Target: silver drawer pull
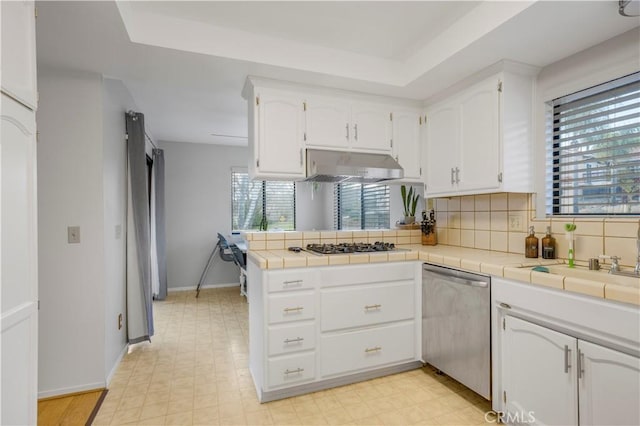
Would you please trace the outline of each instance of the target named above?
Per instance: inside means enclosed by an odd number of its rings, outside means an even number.
[[[303,282],[304,281],[300,279],[298,280],[284,281],[283,284],[285,286],[301,285]]]
[[[288,313],[295,312],[299,312],[303,310],[304,308],[301,306],[297,306],[299,307],[289,308],[284,308],[283,310],[285,314]]]
[[[294,339],[285,339],[284,342],[285,344],[301,342],[305,339],[301,337],[297,337]]]
[[[286,369],[284,373],[286,375],[292,374],[296,374],[304,372],[304,369],[302,368],[298,368],[294,370],[292,370]]]
[[[371,348],[367,348],[363,351],[366,353],[377,352],[382,350],[382,348],[378,346]]]
[[[376,310],[381,308],[381,304],[376,304],[372,305],[365,305],[364,310],[365,308],[365,311],[373,309],[377,309]]]

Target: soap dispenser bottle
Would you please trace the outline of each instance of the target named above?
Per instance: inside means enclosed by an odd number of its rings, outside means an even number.
[[[530,225],[529,230],[529,234],[525,240],[525,257],[530,258],[538,258],[538,238],[535,236],[534,227]]]
[[[551,236],[551,227],[547,225],[547,229],[545,237],[543,237],[541,242],[542,248],[542,258],[547,259],[555,259],[556,255],[555,254],[555,238]]]

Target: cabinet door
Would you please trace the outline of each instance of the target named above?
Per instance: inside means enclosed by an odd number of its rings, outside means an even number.
[[[2,376],[1,415],[0,424],[37,424],[37,329],[38,325],[37,294],[37,234],[35,113],[2,93],[1,99],[0,176],[1,195],[0,199],[1,271],[1,313],[2,321],[1,342],[1,366]]]
[[[256,90],[260,102],[256,107],[258,111],[257,141],[258,147],[257,169],[259,174],[271,175],[275,178],[288,178],[303,177],[305,173],[304,164],[303,133],[303,105],[302,98],[295,94],[286,92],[265,90]]]
[[[3,91],[35,111],[37,102],[36,72],[35,10],[33,1],[19,1],[4,1],[0,3],[1,26],[1,68],[0,72],[2,76],[1,85]]]
[[[640,425],[640,359],[620,352],[587,342],[579,340],[578,345],[580,361],[579,384],[579,391],[580,423],[586,425]]]
[[[393,129],[393,154],[404,170],[404,176],[405,180],[414,180],[419,181],[421,178],[421,146],[420,141],[421,119],[419,111],[394,111],[392,125]]]
[[[576,355],[577,343],[575,338],[510,316],[505,316],[502,342],[503,382],[504,399],[506,399],[505,410],[511,417],[510,424],[517,415],[520,421],[534,424],[557,425],[576,425],[578,421],[577,412],[577,392]]]
[[[375,104],[357,103],[352,106],[352,123],[351,145],[352,149],[359,150],[377,152],[391,153],[391,128],[390,109],[385,106]]]
[[[306,146],[311,147],[322,147],[342,149],[347,149],[349,146],[351,110],[349,103],[336,98],[318,97],[308,97],[306,103],[306,111],[305,115],[306,123]]]
[[[431,195],[454,192],[455,178],[453,171],[458,161],[459,131],[459,110],[454,104],[448,103],[429,110],[427,114],[427,137],[426,192]]]
[[[499,96],[497,79],[492,78],[477,85],[465,92],[460,102],[460,162],[458,166],[460,170],[460,190],[485,190],[499,187],[500,183],[498,177],[500,164],[499,115]]]

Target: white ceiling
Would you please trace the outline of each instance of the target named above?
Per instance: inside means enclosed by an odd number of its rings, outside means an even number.
[[[312,2],[117,2],[38,2],[37,44],[39,66],[74,69],[96,72],[122,80],[131,92],[154,137],[158,140],[245,145],[246,139],[215,137],[210,134],[247,136],[247,106],[240,93],[247,74],[379,94],[424,100],[460,80],[502,59],[509,59],[542,67],[640,25],[639,19],[619,17],[616,0],[575,2]]]

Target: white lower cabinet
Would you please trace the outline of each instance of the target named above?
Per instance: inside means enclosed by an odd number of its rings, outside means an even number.
[[[347,372],[352,373],[364,369],[402,361],[411,361],[415,356],[415,325],[413,321],[407,323],[397,324],[337,334],[331,334],[323,335],[321,339],[321,376],[331,376]]]
[[[421,334],[421,274],[420,263],[416,262],[356,265],[290,269],[277,271],[260,269],[250,261],[248,266],[249,328],[249,366],[261,402],[309,392],[344,383],[367,379],[374,376],[420,367],[421,350],[417,347]]]
[[[502,347],[504,400],[506,404],[506,411],[525,420],[529,418],[539,424],[577,425],[577,376],[575,371],[576,347],[576,339],[566,335],[511,316],[506,316]]]
[[[507,315],[503,318],[503,332],[501,349],[504,420],[508,423],[520,422],[549,425],[623,425],[640,424],[640,358],[576,338],[518,318]]]
[[[305,353],[285,356],[277,358],[268,359],[268,382],[271,387],[277,387],[285,385],[298,384],[302,382],[313,380],[315,377],[315,352]]]
[[[578,345],[579,367],[579,412],[580,424],[591,425],[640,425],[640,358],[634,357],[621,352],[585,341],[579,340]]]

